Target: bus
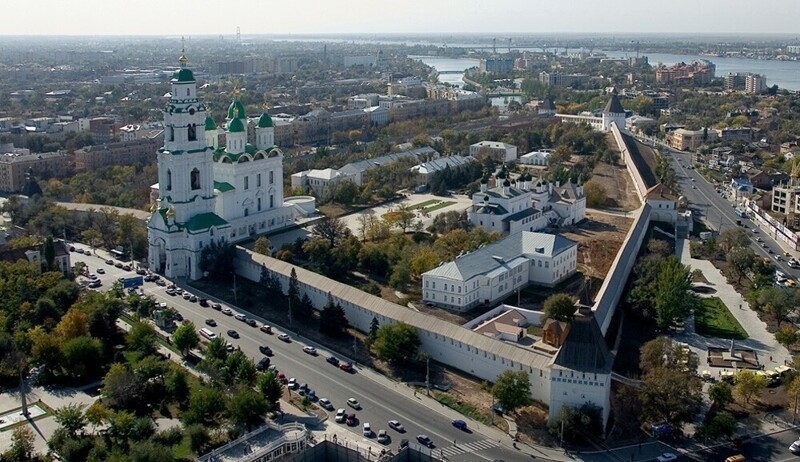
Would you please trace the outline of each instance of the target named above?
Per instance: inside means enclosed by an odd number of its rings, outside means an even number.
[[[217,338],[217,336],[214,332],[209,329],[205,328],[200,328],[199,331],[200,336],[204,338],[209,340],[213,340]]]
[[[735,210],[736,215],[743,218],[746,218],[746,212],[743,210],[737,207]]]

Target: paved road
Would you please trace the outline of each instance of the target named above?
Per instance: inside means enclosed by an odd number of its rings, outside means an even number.
[[[751,236],[752,246],[757,255],[770,259],[780,271],[797,276],[800,275],[800,270],[789,268],[784,255],[779,262],[775,259],[775,255],[783,255],[784,250],[771,235],[760,230],[751,220],[737,216],[733,204],[716,191],[716,187],[707,181],[694,169],[686,168],[691,164],[690,153],[671,150],[668,156],[677,175],[682,194],[688,199],[691,208],[696,209],[704,218],[707,224],[715,230],[720,231],[738,226],[737,219],[747,228]],[[756,239],[761,239],[767,247],[763,247]],[[772,250],[771,255],[766,249]]]
[[[205,326],[205,319],[213,319],[218,323],[212,330],[237,346],[257,362],[262,356],[257,348],[262,344],[269,345],[273,352],[272,362],[289,377],[296,377],[299,383],[307,383],[319,396],[330,399],[335,408],[344,408],[352,412],[345,404],[348,398],[355,397],[364,408],[356,412],[359,422],[358,427],[348,427],[334,422],[333,415],[323,424],[342,432],[349,431],[355,433],[350,439],[363,439],[360,424],[369,422],[374,430],[387,429],[392,439],[390,446],[395,447],[403,437],[413,441],[417,434],[425,433],[434,441],[436,449],[452,460],[472,462],[500,459],[507,461],[529,460],[530,456],[525,455],[512,448],[510,438],[499,436],[497,432],[490,430],[483,432],[484,426],[472,421],[468,425],[476,431],[464,432],[452,427],[451,420],[458,417],[450,410],[442,407],[433,401],[413,396],[413,392],[403,385],[391,382],[361,368],[353,375],[340,370],[324,361],[329,353],[318,345],[314,345],[321,353],[315,357],[304,353],[301,348],[309,343],[293,334],[291,343],[280,342],[276,335],[284,332],[279,328],[271,336],[221,313],[188,301],[179,296],[167,296],[165,288],[146,282],[143,290],[160,302],[165,302],[176,309],[199,328]],[[104,263],[101,257],[75,254],[73,260],[87,262],[92,273],[102,267],[107,274],[99,275],[106,289],[118,278],[132,274]],[[391,419],[400,420],[408,431],[402,435],[388,428],[387,421]],[[231,339],[225,334],[231,328],[240,334],[240,339]],[[373,437],[370,444],[376,449],[382,447]]]

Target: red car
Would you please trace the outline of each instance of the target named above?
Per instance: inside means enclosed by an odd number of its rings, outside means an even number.
[[[343,362],[339,364],[339,368],[344,371],[349,372],[354,372],[353,364],[349,362]]]

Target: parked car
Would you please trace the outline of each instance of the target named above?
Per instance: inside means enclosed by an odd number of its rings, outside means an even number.
[[[158,276],[156,276],[155,282],[157,285],[162,287],[166,285],[166,282],[162,279],[158,278]]]
[[[188,292],[184,292],[182,295],[183,299],[185,300],[189,300],[192,295]]]
[[[233,314],[232,310],[229,308],[223,308],[221,311],[221,313],[227,316],[232,316]]]
[[[147,274],[146,270],[142,268],[140,268],[136,270],[136,274],[141,275],[143,276]]]
[[[232,352],[236,349],[235,348],[232,343],[227,343],[226,345],[226,349],[228,352]]]
[[[655,459],[659,462],[671,462],[677,460],[678,456],[676,454],[668,452],[666,452],[659,456]]]
[[[210,318],[205,320],[205,324],[212,327],[218,326],[215,320]]]
[[[123,267],[122,263],[118,262],[114,263],[114,266],[119,269],[122,269]]]
[[[245,322],[247,318],[246,317],[244,314],[238,313],[234,316],[235,319],[240,321]]]
[[[126,264],[122,266],[122,269],[126,271],[130,271],[131,270],[131,266]]]
[[[339,423],[343,423],[345,421],[346,417],[346,413],[345,409],[341,408],[336,411],[335,420],[335,422]]]
[[[212,309],[216,310],[217,311],[221,311],[222,309],[222,308],[221,304],[217,303],[215,303],[211,305]]]
[[[256,367],[258,371],[265,371],[270,365],[270,358],[266,357],[264,357],[258,362]]]
[[[199,301],[199,305],[204,307],[208,307],[209,305],[208,300],[204,298],[200,298]]]
[[[305,346],[304,348],[303,346],[303,351],[308,354],[313,356],[317,356],[317,350],[312,346]]]
[[[321,398],[318,402],[321,407],[327,410],[333,410],[333,406],[329,399],[325,398]]]
[[[339,365],[339,368],[347,372],[354,372],[353,364],[350,362],[344,362]]]
[[[377,437],[377,441],[382,444],[387,444],[390,442],[390,438],[386,430],[382,429],[378,431]]]
[[[424,434],[421,434],[416,436],[417,441],[421,444],[427,447],[432,448],[434,445],[432,441],[428,436]]]
[[[409,443],[407,439],[402,439],[399,445],[399,449],[401,450],[409,447]]]
[[[273,354],[273,352],[269,346],[265,345],[260,345],[259,348],[260,352],[265,355],[268,356],[272,356]]]
[[[288,380],[287,387],[288,389],[293,390],[297,388],[298,386],[296,379],[296,378],[293,377]]]
[[[357,420],[355,412],[347,415],[345,421],[348,426],[354,426],[357,424]]]
[[[335,356],[330,356],[326,358],[326,362],[338,367],[340,362]]]
[[[238,339],[240,337],[239,333],[236,330],[230,329],[226,332],[229,337]]]
[[[280,334],[278,337],[278,339],[287,343],[291,343],[291,339],[289,335],[284,333],[285,334]]]
[[[198,299],[195,295],[191,295],[189,299],[190,302],[195,303],[199,300]]]
[[[451,423],[454,427],[460,430],[465,431],[467,430],[467,424],[464,420],[456,419],[458,420],[453,420]]]
[[[114,266],[114,261],[110,259],[109,260],[105,260],[105,263],[108,265]]]
[[[166,290],[166,294],[168,295],[175,296],[176,294],[176,293],[174,289],[169,288]]]
[[[272,334],[273,332],[271,326],[266,325],[262,325],[260,328],[261,331],[268,334]]]
[[[361,406],[358,400],[354,398],[349,398],[347,401],[347,405],[351,407],[352,408],[359,410],[361,409]]]
[[[388,426],[394,430],[400,433],[404,433],[405,432],[405,428],[404,427],[399,421],[395,420],[389,420],[388,422]]]
[[[98,274],[104,274],[106,273],[104,269],[102,268],[98,268],[97,271]]]
[[[368,437],[372,437],[372,430],[370,424],[367,422],[365,422],[362,427],[362,432],[363,436]]]
[[[249,326],[253,327],[257,327],[257,321],[256,321],[253,319],[248,318],[246,322]]]
[[[800,454],[800,439],[797,440],[790,445],[789,450],[794,454]]]

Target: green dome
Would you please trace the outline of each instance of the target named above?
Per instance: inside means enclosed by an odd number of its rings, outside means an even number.
[[[245,132],[245,128],[240,118],[232,118],[232,120],[228,123],[227,128],[228,132],[233,133]]]
[[[209,131],[216,130],[217,126],[215,122],[210,113],[206,116],[205,123],[205,131]]]
[[[241,118],[245,118],[246,114],[244,106],[240,101],[234,100],[229,107],[227,119]]]
[[[183,82],[194,82],[195,79],[191,70],[187,68],[182,68],[175,71],[172,77],[172,81]]]
[[[264,112],[259,119],[258,124],[258,128],[268,128],[273,127],[273,122],[270,116],[267,112]]]

